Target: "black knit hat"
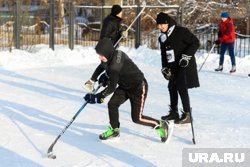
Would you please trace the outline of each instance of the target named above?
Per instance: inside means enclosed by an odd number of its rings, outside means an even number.
[[[111,10],[111,14],[115,16],[121,12],[122,10],[121,6],[119,5],[113,5]]]
[[[168,14],[161,12],[157,15],[157,16],[156,20],[157,24],[169,24],[171,18],[168,16]]]

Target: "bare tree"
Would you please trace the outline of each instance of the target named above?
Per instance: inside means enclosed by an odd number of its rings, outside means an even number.
[[[58,0],[58,19],[59,17],[58,23],[58,27],[61,28],[62,28],[62,27],[64,24],[63,20],[64,14],[64,0]],[[59,32],[61,32],[60,30]]]

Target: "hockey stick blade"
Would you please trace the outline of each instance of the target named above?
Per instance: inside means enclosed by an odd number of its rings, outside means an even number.
[[[56,157],[53,153],[53,148],[56,143],[59,139],[64,133],[73,122],[76,118],[78,116],[88,103],[88,101],[85,101],[85,102],[81,107],[70,121],[64,128],[54,141],[50,146],[47,152],[47,157],[51,159],[56,159]],[[93,94],[95,94],[102,85],[102,84],[103,83],[99,84],[97,88],[93,91]]]
[[[47,154],[47,157],[50,159],[56,159],[56,155],[53,154],[53,152],[51,152]]]
[[[49,148],[47,152],[47,157],[51,159],[56,159],[56,155],[53,154],[53,150],[54,142]]]
[[[146,6],[146,1],[143,1],[142,4],[143,8],[147,7]]]

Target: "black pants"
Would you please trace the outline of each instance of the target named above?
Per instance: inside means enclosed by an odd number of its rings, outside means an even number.
[[[184,112],[190,112],[190,102],[189,98],[188,89],[184,87],[178,88],[177,87],[173,80],[170,80],[169,83],[168,87],[170,96],[170,104],[171,108],[177,107],[178,105],[178,94],[179,94],[181,99]]]
[[[144,79],[142,83],[135,88],[129,90],[125,90],[119,87],[116,89],[113,95],[108,103],[109,114],[110,124],[113,128],[118,128],[120,127],[119,118],[119,112],[118,110],[121,104],[122,104],[129,99],[131,104],[131,117],[133,121],[134,122],[143,125],[153,127],[159,125],[159,121],[150,117],[146,116],[143,115],[144,104],[147,96],[148,89],[148,85],[146,80]]]

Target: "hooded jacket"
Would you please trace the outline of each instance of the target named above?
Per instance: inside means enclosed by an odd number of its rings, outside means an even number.
[[[235,42],[235,37],[236,39],[235,33],[235,29],[233,21],[229,16],[227,20],[223,22],[223,21],[220,22],[219,31],[219,41],[222,43],[228,43]]]
[[[109,81],[108,86],[101,92],[103,96],[104,98],[114,92],[118,84],[121,89],[127,90],[135,88],[141,84],[144,79],[144,75],[139,69],[135,63],[123,52],[119,50],[115,50],[112,43],[109,39],[104,38],[99,41],[95,49],[97,53],[106,57],[108,61],[106,62],[108,63],[102,63],[103,67],[106,71],[106,73],[109,77]]]
[[[162,67],[164,68],[165,67],[170,68],[174,76],[173,80],[179,89],[183,88],[188,88],[199,87],[199,82],[196,62],[195,57],[194,55],[199,47],[199,41],[195,35],[190,32],[187,28],[179,26],[177,24],[170,16],[168,19],[168,28],[167,32],[162,32],[162,34],[159,38],[161,53]],[[179,66],[179,62],[182,57],[182,54],[189,55],[187,56],[192,56],[187,67],[184,68]],[[162,36],[166,36],[163,39]]]

